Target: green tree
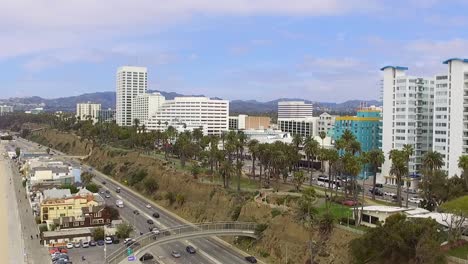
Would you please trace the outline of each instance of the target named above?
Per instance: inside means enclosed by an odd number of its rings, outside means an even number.
[[[465,188],[468,189],[468,155],[463,155],[459,157],[458,162],[458,167],[462,170],[462,174],[465,181]]]
[[[92,236],[95,241],[102,240],[103,240],[105,235],[104,230],[104,228],[100,227],[96,227],[98,228],[94,228],[92,232]]]
[[[159,189],[159,185],[157,181],[154,177],[148,176],[149,177],[145,177],[145,178],[143,181],[144,188],[147,193],[149,194],[153,194]]]
[[[408,207],[409,194],[409,190],[410,182],[409,183],[410,178],[410,174],[409,170],[410,168],[409,164],[410,158],[413,154],[414,153],[414,149],[412,145],[408,144],[404,144],[403,147],[402,151],[403,151],[406,162],[406,166],[407,170],[406,175],[406,188],[407,192],[406,199],[406,207]]]
[[[197,164],[196,164],[192,166],[191,170],[192,176],[195,178],[193,179],[197,179],[201,172],[201,167]]]
[[[314,188],[310,187],[307,188],[306,188],[302,191],[302,195],[299,199],[297,204],[298,206],[297,211],[299,219],[303,221],[311,221],[316,218],[315,217],[317,213],[316,209],[313,205],[315,204],[316,200],[316,193]]]
[[[88,183],[85,187],[87,190],[93,193],[98,193],[99,191],[99,186],[97,184],[93,183]]]
[[[94,175],[88,172],[83,172],[81,175],[81,180],[82,184],[86,186],[87,185],[90,183],[91,183],[92,179],[93,179]]]
[[[241,131],[240,130],[237,134],[236,139],[236,162],[237,182],[237,191],[240,192],[240,185],[241,181],[242,169],[244,165],[244,149],[246,145],[247,140],[247,136]]]
[[[16,147],[15,150],[16,157],[19,157],[21,153],[21,149],[18,147]]]
[[[372,167],[373,173],[373,188],[375,191],[376,187],[376,184],[377,174],[379,167],[381,167],[385,160],[385,156],[382,150],[378,149],[374,149],[367,152],[366,157],[366,162]],[[375,200],[375,192],[372,192],[372,199]]]
[[[397,200],[398,204],[401,208],[402,204],[401,199],[401,189],[402,177],[405,176],[408,170],[407,166],[407,162],[406,153],[402,150],[397,150],[395,149],[390,151],[390,155],[389,156],[392,161],[392,164],[390,170],[390,174],[395,176],[396,180],[397,188]]]
[[[116,226],[116,236],[119,238],[127,238],[131,235],[129,234],[134,230],[132,225],[131,225],[127,223],[123,223]]]
[[[303,171],[295,171],[293,174],[293,182],[296,190],[299,191],[301,187],[305,180],[305,176]]]
[[[70,189],[70,192],[73,194],[78,192],[78,188],[76,186],[69,184],[64,184],[59,188],[64,189]]]
[[[298,134],[294,134],[293,136],[292,143],[298,151],[299,149],[299,148],[302,144],[303,143],[303,139],[302,135]]]
[[[259,141],[255,139],[253,139],[248,142],[247,146],[251,155],[252,161],[252,176],[255,181],[256,174],[255,176],[256,171],[255,168],[255,163],[258,155],[259,149]]]
[[[318,154],[319,147],[319,143],[313,138],[311,137],[307,137],[304,144],[304,149],[303,149],[307,159],[308,163],[309,177],[310,185],[312,185],[312,178],[313,180],[312,172],[312,168],[313,160]]]
[[[108,211],[110,215],[111,220],[116,220],[120,219],[120,214],[118,209],[117,208],[106,205],[104,209]]]

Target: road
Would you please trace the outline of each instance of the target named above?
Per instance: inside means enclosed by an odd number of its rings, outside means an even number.
[[[205,264],[211,263],[218,264],[231,264],[246,263],[245,258],[248,254],[223,241],[214,237],[209,237],[175,242],[150,248],[149,250],[154,255],[159,257],[159,262],[168,264],[170,263]],[[131,224],[133,224],[138,231],[149,232],[147,220],[152,219],[157,227],[163,228],[187,224],[188,222],[154,203],[147,200],[126,187],[117,182],[113,181],[107,176],[93,168],[91,172],[94,174],[93,180],[100,184],[111,193],[111,198],[104,199],[110,204],[115,205],[115,199],[123,200],[125,205],[124,208],[119,208],[120,215]],[[27,141],[23,139],[17,139],[23,147],[37,147],[36,143]],[[197,249],[197,253],[193,255],[186,253],[185,248],[188,245],[192,245]],[[174,250],[179,251],[183,256],[178,259],[173,259],[169,254]],[[75,167],[80,167],[80,161],[68,158],[65,159]],[[156,211],[160,214],[160,218],[156,219],[152,217],[152,213]],[[89,170],[91,167],[82,164],[82,170]],[[122,190],[118,195],[115,191],[120,186]],[[63,153],[53,150],[53,152],[65,157]],[[133,210],[138,210],[140,214],[135,216]],[[152,205],[151,209],[145,208],[148,203]],[[107,181],[104,186],[101,181]]]

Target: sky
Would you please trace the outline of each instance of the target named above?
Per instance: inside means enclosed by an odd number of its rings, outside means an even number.
[[[115,70],[122,65],[136,65],[148,67],[148,89],[188,94],[201,94],[233,100],[237,99],[265,101],[281,98],[301,98],[314,101],[341,102],[352,99],[367,100],[380,98],[381,67],[388,65],[408,66],[410,75],[430,76],[447,71],[441,61],[453,57],[468,57],[468,1],[452,0],[280,0],[95,0],[0,0],[0,98],[32,96],[51,98],[103,91],[115,91]]]

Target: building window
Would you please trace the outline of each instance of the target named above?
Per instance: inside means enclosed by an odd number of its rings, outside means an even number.
[[[79,222],[74,222],[73,225],[74,226],[76,227],[79,226]]]

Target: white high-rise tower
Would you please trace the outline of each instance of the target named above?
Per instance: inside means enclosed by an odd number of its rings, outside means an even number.
[[[117,125],[122,126],[129,126],[133,125],[132,114],[132,109],[133,99],[139,95],[147,93],[147,67],[123,66],[118,68],[117,72],[116,81],[116,121]]]

